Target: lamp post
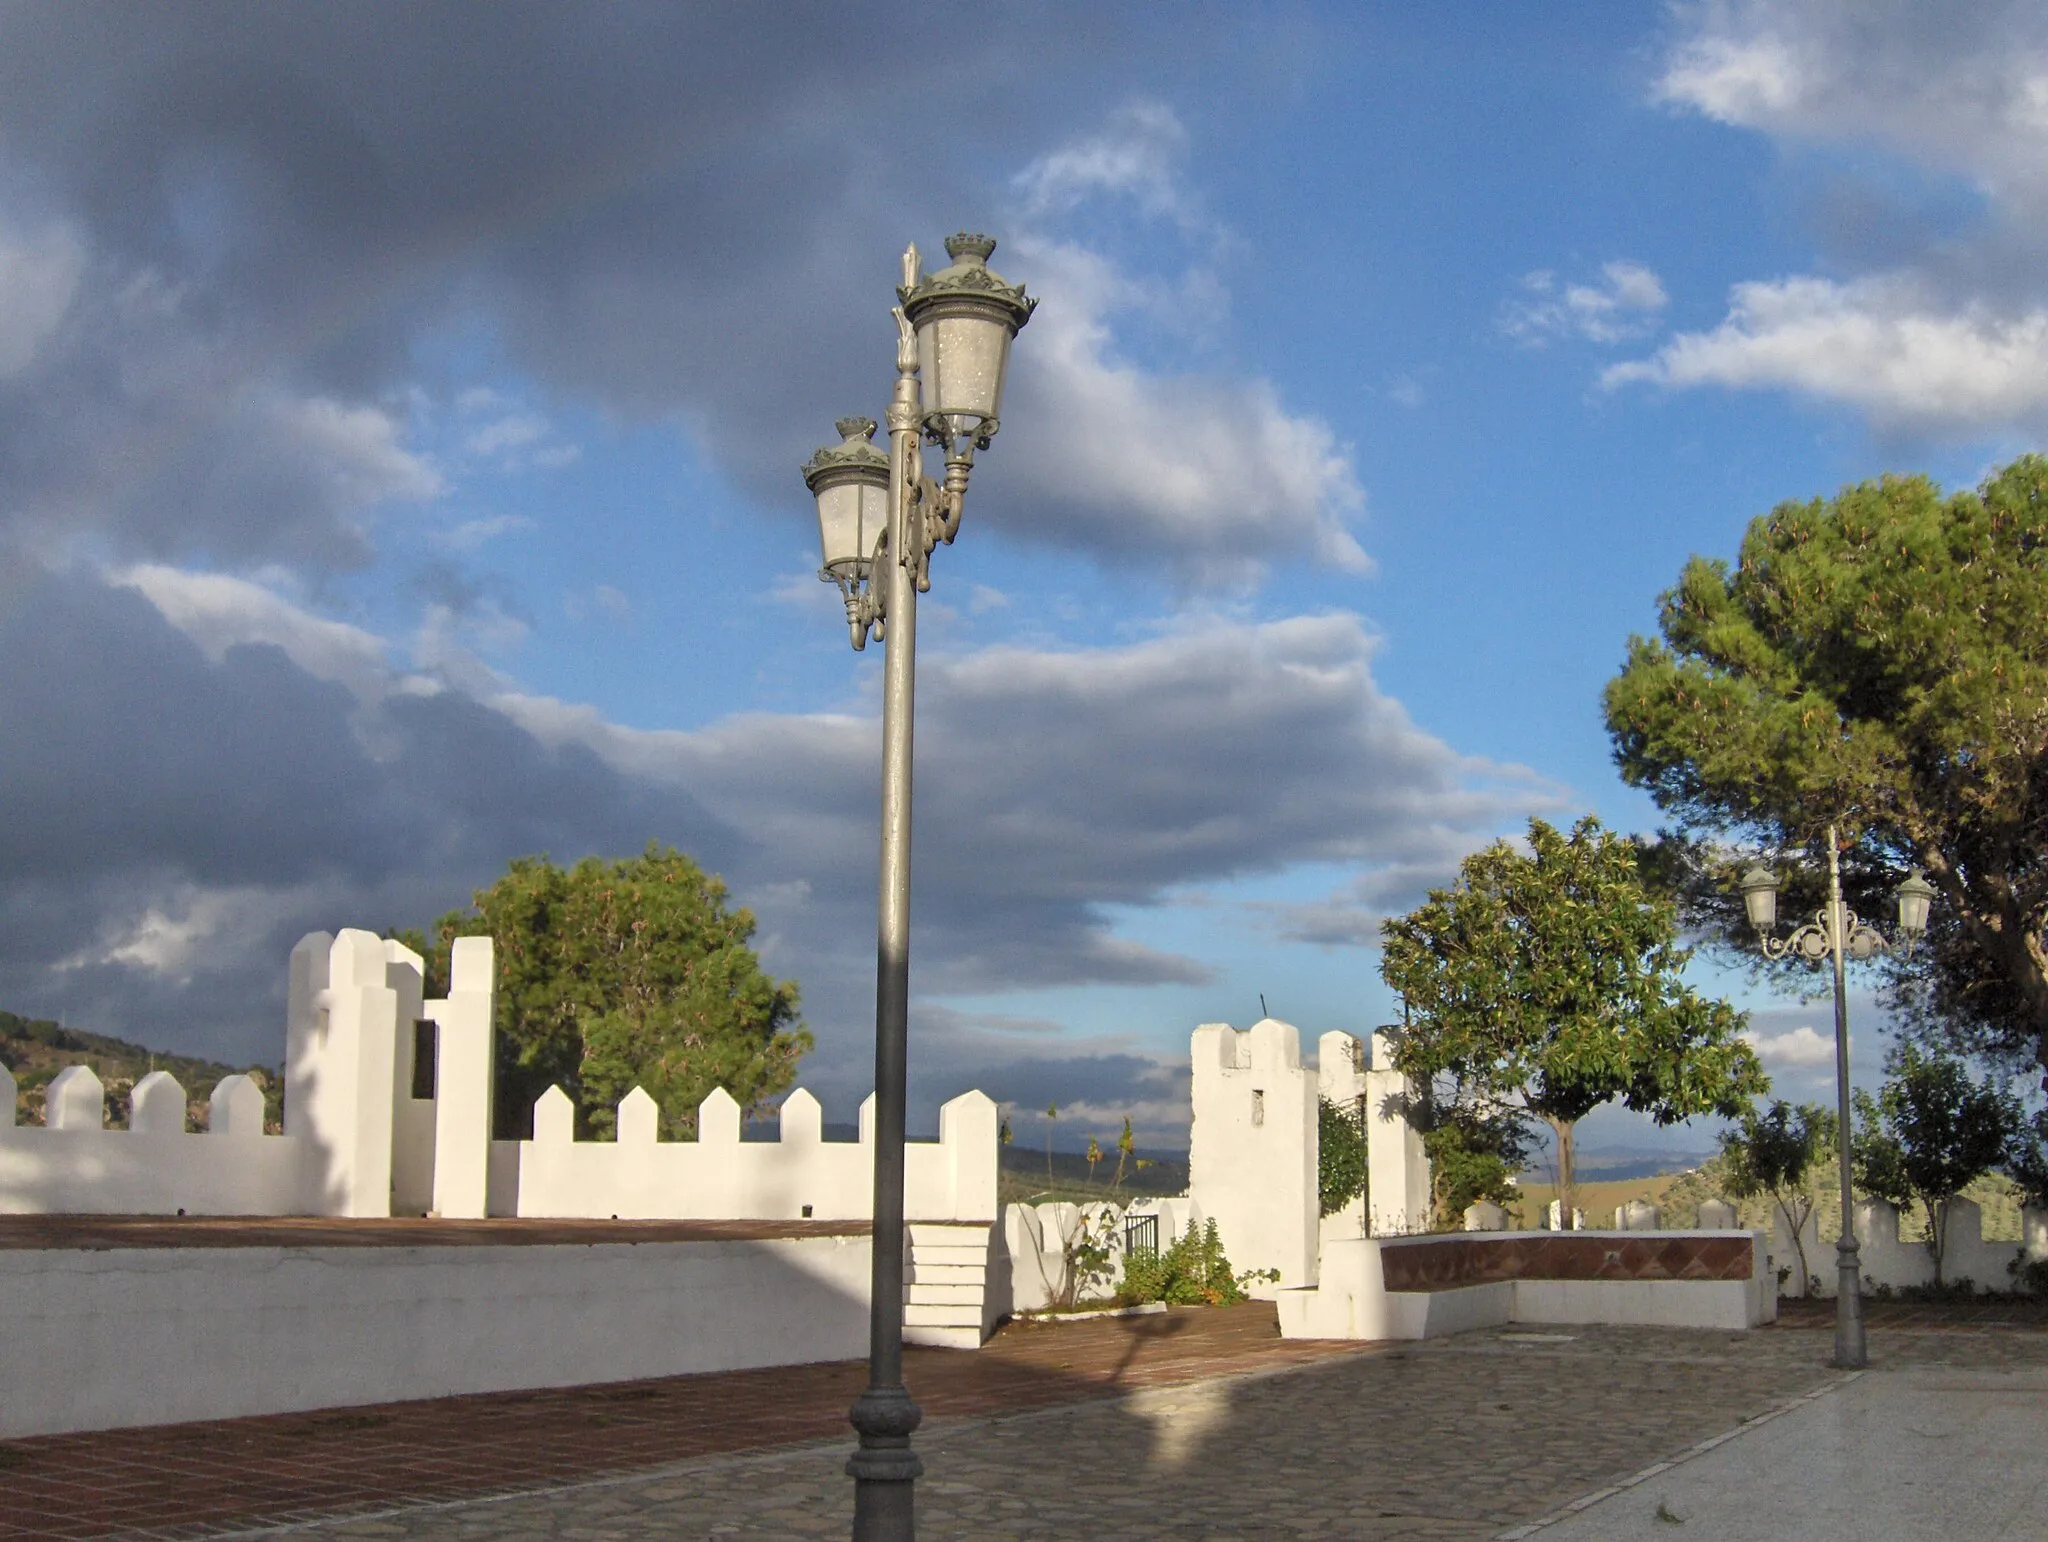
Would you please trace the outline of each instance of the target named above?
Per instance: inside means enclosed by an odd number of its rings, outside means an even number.
[[[1860,1290],[1860,1251],[1854,1230],[1850,1133],[1851,1122],[1846,960],[1866,960],[1890,947],[1883,935],[1849,911],[1842,898],[1836,826],[1827,830],[1829,885],[1827,905],[1813,919],[1782,939],[1771,936],[1776,920],[1777,877],[1765,867],[1752,867],[1740,881],[1746,912],[1767,958],[1796,956],[1812,964],[1831,957],[1834,988],[1839,1131],[1838,1138],[1841,1232],[1838,1242],[1838,1290],[1834,1364],[1841,1368],[1860,1368],[1868,1364]],[[1925,928],[1933,887],[1917,867],[1896,889],[1898,929],[1908,953]]]
[[[916,595],[929,589],[929,557],[938,542],[956,538],[976,448],[986,450],[995,436],[1011,343],[1038,303],[985,266],[995,241],[963,233],[946,240],[951,266],[927,277],[914,244],[905,251],[897,307],[897,377],[886,417],[890,445],[886,456],[870,442],[878,425],[865,417],[838,420],[842,443],[818,450],[802,470],[817,505],[823,555],[821,577],[842,592],[852,648],[862,651],[870,637],[886,643],[876,997],[874,1174],[869,1383],[849,1413],[860,1442],[846,1469],[855,1480],[854,1542],[910,1542],[914,1537],[914,1482],[923,1470],[910,1439],[922,1416],[903,1384],[904,1154]],[[940,448],[945,468],[943,485],[924,475],[923,443]]]

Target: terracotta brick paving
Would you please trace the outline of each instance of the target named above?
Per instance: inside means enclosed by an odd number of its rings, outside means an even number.
[[[2048,1331],[2048,1299],[2022,1296],[1979,1296],[1966,1299],[1927,1301],[1864,1299],[1866,1330],[1892,1332]],[[1777,1327],[1797,1329],[1833,1329],[1837,1304],[1832,1298],[1780,1300]]]
[[[0,1538],[195,1537],[266,1523],[520,1490],[658,1467],[688,1458],[735,1453],[843,1436],[852,1445],[845,1412],[865,1382],[864,1362],[841,1362],[558,1390],[512,1393],[0,1442]],[[1269,1303],[1057,1325],[1012,1324],[979,1352],[909,1350],[905,1377],[928,1416],[973,1415],[1089,1400],[1264,1367],[1297,1365],[1369,1353],[1372,1345],[1280,1340]]]
[[[653,1220],[529,1219],[447,1220],[416,1217],[376,1218],[285,1217],[281,1218],[41,1215],[0,1217],[0,1249],[99,1250],[137,1248],[524,1246],[779,1239],[868,1234],[867,1221]]]

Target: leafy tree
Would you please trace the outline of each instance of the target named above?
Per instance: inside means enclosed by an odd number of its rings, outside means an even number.
[[[2042,1108],[2029,1117],[2024,1115],[2014,1121],[2004,1166],[2005,1173],[2023,1193],[2023,1204],[2034,1208],[2048,1209],[2048,1108]]]
[[[1433,1210],[1438,1227],[1454,1228],[1461,1224],[1465,1209],[1484,1200],[1507,1208],[1518,1203],[1521,1193],[1512,1180],[1522,1170],[1532,1144],[1527,1126],[1515,1110],[1487,1111],[1450,1102],[1434,1106],[1423,1127],[1424,1148],[1430,1164]]]
[[[1974,1081],[1959,1058],[1949,1054],[1926,1053],[1910,1043],[1894,1046],[1885,1060],[1885,1080],[1876,1098],[1859,1089],[1855,1094],[1856,1134],[1852,1155],[1855,1179],[1866,1191],[1903,1208],[1917,1201],[1925,1215],[1937,1286],[1942,1283],[1947,1225],[1952,1201],[1965,1186],[2004,1161],[2021,1117],[2017,1100],[1996,1085]]]
[[[1368,1178],[1368,1162],[1363,1110],[1355,1105],[1340,1104],[1326,1097],[1319,1099],[1319,1133],[1318,1156],[1319,1216],[1330,1216],[1366,1193]]]
[[[1675,906],[1646,887],[1633,843],[1607,832],[1589,815],[1565,835],[1538,818],[1530,822],[1527,855],[1503,840],[1465,859],[1454,888],[1432,891],[1421,908],[1383,923],[1382,976],[1405,999],[1411,1020],[1394,1044],[1394,1065],[1405,1074],[1430,1083],[1444,1075],[1494,1106],[1518,1105],[1550,1126],[1557,1137],[1561,1204],[1569,1216],[1574,1202],[1573,1130],[1586,1114],[1615,1099],[1665,1125],[1710,1111],[1732,1116],[1766,1084],[1760,1064],[1738,1034],[1746,1019],[1725,1002],[1703,998],[1681,979],[1690,952],[1677,946]]]
[[[1807,1177],[1833,1149],[1838,1120],[1816,1104],[1791,1105],[1779,1099],[1760,1115],[1754,1108],[1744,1112],[1738,1126],[1720,1135],[1724,1181],[1737,1199],[1767,1194],[1783,1216],[1793,1238],[1803,1285],[1814,1277],[1803,1246],[1802,1229],[1813,1212],[1814,1200]]]
[[[797,1025],[797,985],[768,977],[748,944],[755,927],[750,911],[728,908],[725,884],[673,849],[652,843],[641,857],[617,862],[588,858],[566,871],[542,857],[518,858],[492,887],[474,892],[471,908],[441,916],[425,949],[431,988],[445,990],[453,940],[487,934],[495,941],[498,998],[496,1127],[506,1137],[530,1131],[533,1101],[556,1083],[575,1101],[584,1129],[604,1134],[615,1126],[615,1102],[638,1084],[659,1104],[666,1134],[693,1132],[698,1103],[719,1086],[750,1110],[789,1087],[812,1037]]]
[[[1867,916],[1887,913],[1890,887],[1908,866],[1923,866],[1938,891],[1926,940],[1911,960],[1892,958],[1893,1003],[1922,1028],[1962,1048],[2048,1069],[2048,719],[2048,459],[2029,455],[1992,474],[1977,491],[1944,496],[1926,477],[1888,477],[1846,488],[1832,500],[1784,503],[1749,525],[1735,566],[1695,556],[1660,602],[1660,639],[1631,638],[1624,669],[1605,689],[1605,715],[1622,775],[1676,820],[1665,859],[1686,888],[1688,919],[1713,926],[1725,942],[1750,950],[1733,878],[1754,857],[1731,847],[1812,848],[1832,821],[1854,837],[1843,874],[1851,903]],[[1803,910],[1820,904],[1812,877],[1787,899]]]
[[[1087,1163],[1090,1183],[1092,1184],[1094,1172],[1104,1157],[1097,1138],[1092,1132],[1089,1137],[1085,1153],[1085,1159]]]

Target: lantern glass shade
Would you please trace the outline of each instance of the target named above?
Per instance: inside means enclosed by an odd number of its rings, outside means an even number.
[[[944,417],[959,432],[967,432],[984,421],[998,420],[1015,324],[1011,307],[998,302],[964,295],[936,299],[921,305],[916,327],[925,418]]]
[[[1751,925],[1760,932],[1769,931],[1775,926],[1778,882],[1774,874],[1762,866],[1753,866],[1743,877],[1740,885],[1747,917]]]
[[[1915,868],[1896,890],[1899,929],[1909,937],[1918,936],[1926,930],[1929,909],[1935,890],[1920,869]]]
[[[849,471],[821,478],[815,489],[824,569],[829,573],[852,576],[863,569],[872,558],[886,522],[888,475]]]

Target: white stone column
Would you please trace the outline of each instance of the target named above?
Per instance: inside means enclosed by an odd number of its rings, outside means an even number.
[[[436,1026],[437,1065],[433,1159],[433,1209],[443,1218],[481,1219],[487,1215],[489,1163],[495,1100],[493,1020],[494,1002],[494,947],[491,937],[456,938],[452,948],[449,997],[425,1003],[425,1014]]]
[[[1397,1235],[1429,1231],[1431,1218],[1430,1173],[1421,1135],[1390,1104],[1414,1094],[1411,1081],[1392,1068],[1392,1047],[1383,1035],[1375,1033],[1371,1040],[1371,1067],[1364,1076],[1368,1105],[1367,1118],[1370,1230],[1375,1235]]]
[[[369,1217],[390,1215],[394,1094],[399,995],[387,982],[388,959],[384,940],[369,932],[350,929],[333,939],[318,959],[326,935],[314,933],[294,948],[288,1013],[286,1133],[303,1138],[308,1146],[307,1209],[316,1214]]]
[[[1227,1024],[1205,1024],[1195,1030],[1191,1042],[1193,1119],[1190,1150],[1190,1194],[1207,1218],[1215,1220],[1224,1249],[1235,1270],[1276,1269],[1280,1278],[1250,1285],[1252,1295],[1269,1298],[1278,1290],[1316,1283],[1318,1141],[1315,1075],[1301,1067],[1298,1029],[1268,1017],[1240,1035]]]

